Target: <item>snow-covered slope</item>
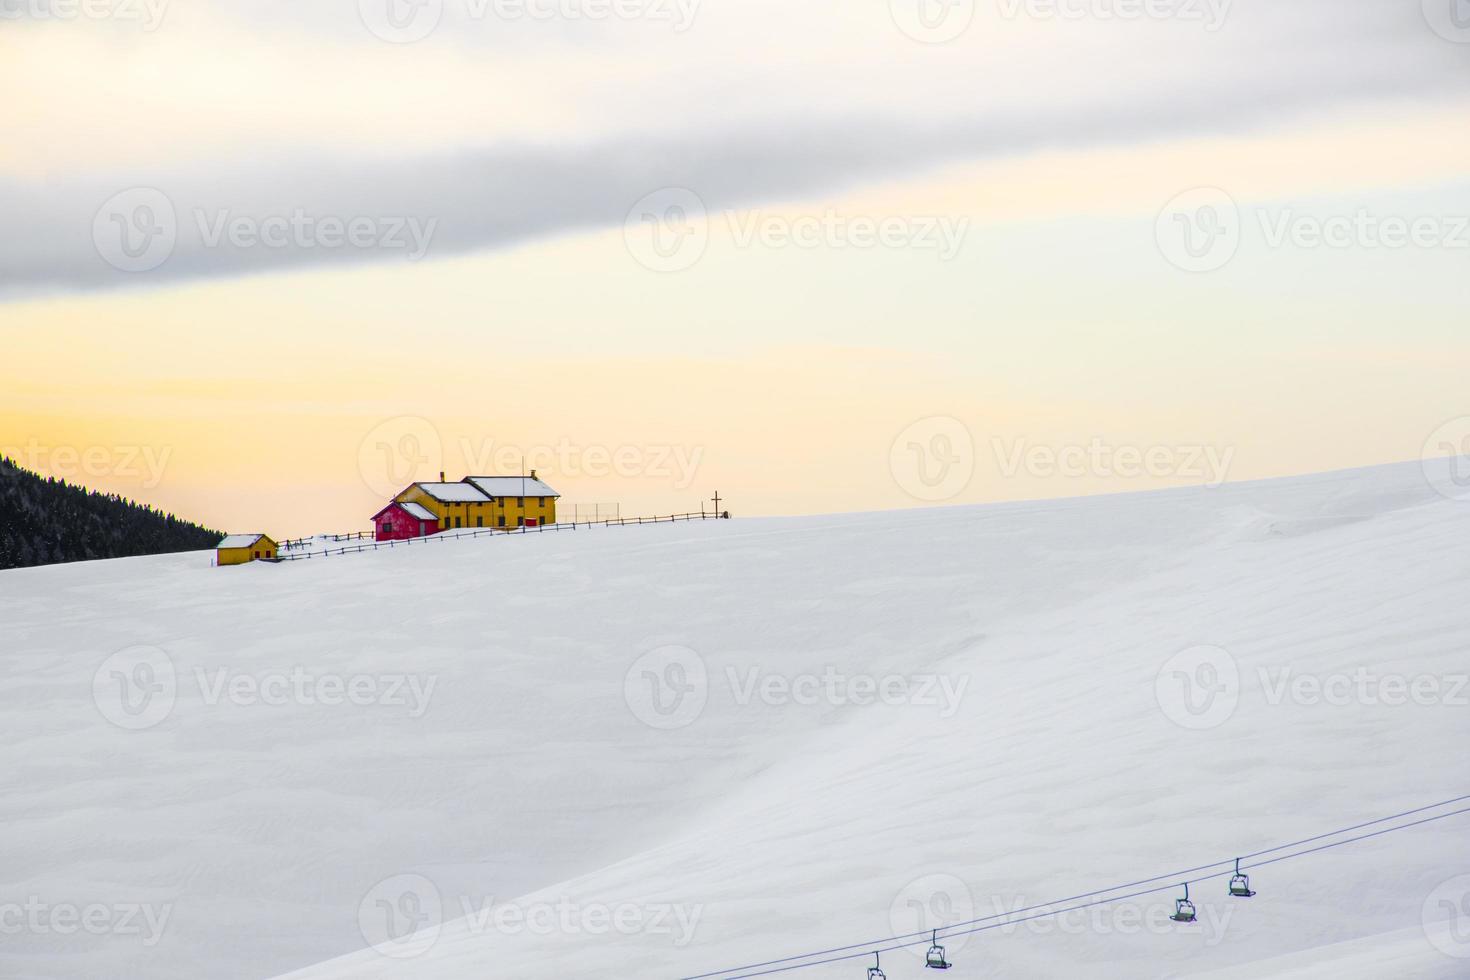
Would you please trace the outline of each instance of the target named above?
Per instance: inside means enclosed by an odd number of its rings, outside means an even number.
[[[1417,464],[1202,490],[968,508],[600,529],[462,541],[293,564],[216,569],[200,554],[0,572],[0,903],[46,907],[0,937],[0,974],[7,977],[292,978],[679,977],[878,937],[1044,901],[1225,858],[1470,791],[1470,691],[1455,686],[1470,669],[1470,505],[1436,495]],[[1453,918],[1455,877],[1470,872],[1470,815],[1260,869],[1255,899],[1229,902],[1220,883],[1196,889],[1202,926],[1176,926],[1168,893],[951,942],[958,978],[1237,976],[1441,978],[1470,976],[1469,916],[1425,929],[1424,918]],[[813,980],[860,980],[866,962],[855,960],[788,974]],[[55,910],[96,905],[94,928],[67,930]],[[889,980],[922,973],[915,953],[886,954]],[[1387,705],[1395,677],[1434,696]]]

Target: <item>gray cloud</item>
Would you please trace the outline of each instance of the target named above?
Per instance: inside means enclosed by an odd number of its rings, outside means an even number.
[[[1415,4],[1371,3],[1353,7],[1301,0],[1288,6],[1295,16],[1245,22],[1233,33],[1196,38],[1189,47],[1160,45],[1147,66],[1129,62],[1088,88],[1033,95],[1025,84],[1052,80],[1013,76],[992,90],[941,93],[947,109],[900,118],[877,113],[839,115],[827,108],[773,107],[770,121],[722,125],[719,120],[659,136],[620,137],[580,146],[518,146],[385,158],[320,151],[286,160],[255,155],[216,163],[32,181],[0,178],[0,208],[9,232],[0,242],[0,286],[9,296],[22,292],[145,286],[176,279],[238,275],[306,265],[366,261],[404,262],[422,246],[427,260],[569,231],[620,226],[635,202],[660,187],[688,187],[713,210],[841,188],[864,180],[917,173],[951,161],[1161,137],[1234,131],[1404,101],[1422,104],[1458,97],[1470,72],[1469,48],[1448,43],[1427,29]],[[170,209],[176,234],[169,248],[134,257],[116,252],[124,233],[142,250],[146,232],[164,231]],[[152,188],[163,195],[127,193],[109,214],[98,210],[133,188]],[[1210,178],[1181,174],[1181,187]],[[357,219],[358,242],[344,242]]]

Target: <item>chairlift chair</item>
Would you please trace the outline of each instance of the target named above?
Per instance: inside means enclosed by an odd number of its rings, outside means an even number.
[[[886,975],[882,970],[879,954],[875,952],[875,965],[867,970],[867,980],[886,980]]]
[[[925,963],[926,968],[945,970],[949,969],[954,965],[947,961],[945,949],[937,941],[937,929],[931,935],[931,945],[926,954]]]
[[[1248,898],[1253,896],[1257,893],[1251,889],[1248,875],[1242,872],[1240,868],[1240,859],[1237,858],[1235,864],[1235,872],[1229,883],[1229,894],[1233,897]]]
[[[1183,885],[1185,890],[1184,897],[1176,900],[1176,911],[1170,918],[1174,921],[1184,923],[1192,923],[1196,921],[1196,910],[1194,905],[1188,897],[1188,882]]]

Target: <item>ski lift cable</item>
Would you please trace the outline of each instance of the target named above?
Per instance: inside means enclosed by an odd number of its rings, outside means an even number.
[[[1088,902],[1066,908],[1053,909],[1024,917],[947,933],[937,938],[943,939],[964,936],[1019,924],[1083,909],[1103,906],[1134,898],[1170,890],[1178,884],[1188,885],[1222,878],[1232,875],[1232,870],[1207,875],[1184,882],[1150,888],[1095,902]],[[722,979],[737,980],[795,971],[810,967],[862,958],[873,953],[887,952],[924,945],[924,941],[906,941],[876,948],[870,946],[863,952],[831,957],[826,959],[777,967],[750,973],[738,973]],[[1326,844],[1300,852],[1285,855],[1249,866],[1254,868],[1287,860],[1446,818],[1470,812],[1470,807],[1426,818],[1407,824],[1387,828],[1347,840]]]
[[[959,922],[944,928],[951,929],[1046,908],[1065,903],[1098,896],[1122,889],[1159,881],[1179,882],[1182,875],[1186,875],[1233,863],[1233,858],[1222,861],[1160,875],[1145,879],[1068,897],[1052,902],[1030,906]],[[859,949],[872,950],[876,943],[884,943],[929,935],[935,930],[929,929],[906,934],[900,934],[873,941],[852,944],[795,956],[682,978],[682,980],[708,980],[713,977],[722,980],[734,980],[725,976],[733,971],[791,962],[829,954]]]
[[[1098,902],[1089,902],[1065,908],[1051,909],[1020,918],[980,926],[970,929],[939,936],[941,940],[1017,925],[1030,921],[1054,916],[1081,909],[1094,908],[1133,898],[1170,890],[1178,886],[1179,881],[1170,884],[1133,892]],[[831,957],[827,959],[795,964],[749,973],[736,973],[722,980],[739,980],[799,970],[815,966],[862,958],[874,952],[883,953],[923,945],[924,941],[915,942],[905,941],[878,947],[869,946],[864,952]],[[1225,877],[1232,872],[1220,872],[1191,880],[1194,883]]]
[[[1308,838],[1243,856],[1098,890],[1047,903],[964,921],[939,929],[941,939],[962,936],[1089,907],[1103,905],[1168,890],[1182,883],[1191,884],[1234,875],[1234,869],[1181,881],[1181,876],[1225,865],[1238,865],[1238,860],[1265,855],[1468,800],[1470,794]],[[756,977],[864,957],[872,953],[919,946],[928,941],[906,941],[918,936],[930,936],[936,931],[931,929],[756,963],[686,977],[681,980],[739,980],[743,977]],[[1260,867],[1470,812],[1468,807],[1254,863],[1246,869]],[[1061,909],[1056,906],[1166,879],[1170,884]],[[849,954],[816,961],[811,958],[836,953]],[[1012,916],[1039,910],[1040,914],[1018,919]],[[739,971],[761,970],[752,974]],[[973,925],[978,928],[961,929]]]
[[[1163,880],[1177,881],[1182,876],[1233,863],[1235,858],[1173,872],[1065,898],[1043,905],[1036,905],[956,923],[948,928],[953,929],[963,926],[1033,911]],[[707,980],[737,971],[809,959],[813,957],[859,949],[872,949],[874,945],[925,935],[925,931],[891,936],[863,943],[859,943],[688,977],[682,980]],[[1298,841],[1241,856],[1243,860],[1276,852],[1408,816],[1470,800],[1470,794],[1431,804]]]
[[[1393,832],[1418,826],[1457,815],[1470,813],[1470,806],[1403,824],[1385,828],[1380,830],[1284,855],[1248,865],[1248,870],[1315,853],[1336,847],[1377,837]]]
[[[1420,807],[1390,816],[1366,822],[1342,829],[1270,848],[1241,856],[1242,861],[1311,843],[1379,824],[1470,800],[1469,794],[1430,805]]]

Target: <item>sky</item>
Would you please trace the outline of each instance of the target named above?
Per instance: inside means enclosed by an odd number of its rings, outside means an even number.
[[[874,510],[1199,485],[1469,452],[1470,296],[1470,5],[1463,0],[805,0],[372,0],[327,4],[146,0],[0,0],[0,85],[19,96],[0,103],[0,344],[0,450],[31,469],[133,497],[220,529],[290,535],[359,529],[410,479],[535,469],[563,494],[561,515],[698,511],[716,492],[736,515]]]

